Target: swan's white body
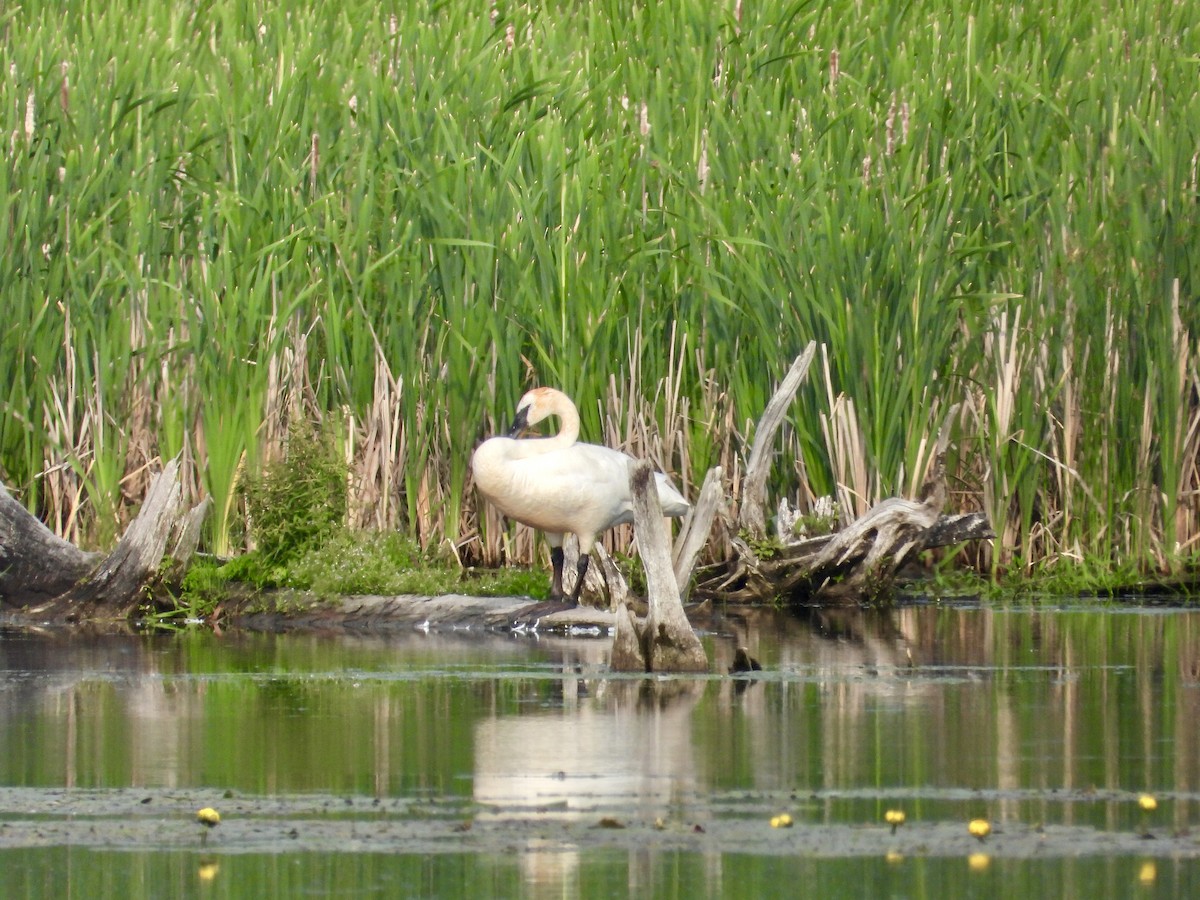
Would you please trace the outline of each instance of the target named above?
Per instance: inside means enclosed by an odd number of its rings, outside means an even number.
[[[544,438],[494,437],[480,444],[471,460],[475,483],[486,499],[507,516],[545,533],[555,565],[553,594],[561,594],[561,547],[565,534],[574,533],[579,540],[581,579],[597,535],[615,525],[634,521],[628,469],[633,458],[622,452],[596,444],[578,443],[579,417],[575,406],[564,393],[551,388],[537,388],[522,396],[511,434],[553,415],[561,419],[558,434]],[[658,496],[664,515],[676,517],[684,515],[691,507],[663,473],[656,473]]]

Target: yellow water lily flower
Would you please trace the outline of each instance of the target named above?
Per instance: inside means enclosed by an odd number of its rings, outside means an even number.
[[[196,820],[206,828],[201,835],[201,846],[206,845],[208,835],[208,831],[220,824],[220,815],[216,810],[210,807],[206,807],[197,811],[196,816]]]
[[[772,817],[770,821],[772,828],[790,828],[793,824],[793,819],[789,814],[785,813]]]
[[[985,819],[972,819],[968,825],[968,832],[982,842],[987,838],[991,831],[990,823]]]
[[[1152,795],[1147,793],[1139,794],[1138,801],[1139,807],[1144,811],[1148,812],[1156,810],[1157,806],[1156,798]]]
[[[220,814],[214,809],[210,807],[206,807],[199,810],[196,814],[197,821],[209,828],[217,826],[220,822]]]
[[[892,809],[886,811],[884,818],[886,823],[890,825],[892,834],[894,834],[899,826],[904,824],[906,820],[906,813],[902,810]]]

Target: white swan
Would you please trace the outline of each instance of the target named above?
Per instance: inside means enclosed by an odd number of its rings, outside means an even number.
[[[604,446],[577,442],[581,423],[574,403],[561,391],[544,387],[531,390],[521,398],[509,436],[497,436],[483,442],[473,454],[472,465],[475,483],[483,496],[506,516],[544,532],[551,549],[552,573],[551,600],[562,600],[563,539],[565,534],[574,533],[579,541],[578,581],[569,602],[577,603],[589,562],[589,555],[598,534],[616,525],[634,521],[629,476],[630,455]],[[663,473],[656,473],[658,495],[664,516],[682,517],[691,507]],[[520,438],[515,435],[552,415],[560,419],[559,431],[552,437]]]

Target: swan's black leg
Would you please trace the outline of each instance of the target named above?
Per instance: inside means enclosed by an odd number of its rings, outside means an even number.
[[[548,599],[552,602],[560,602],[563,598],[562,574],[564,559],[564,553],[563,549],[560,545],[559,547],[552,547],[550,552],[552,564],[552,582],[550,595]]]
[[[590,560],[590,554],[584,553],[580,553],[577,564],[577,579],[576,584],[569,601],[572,606],[577,606],[584,584],[586,573],[588,569]]]

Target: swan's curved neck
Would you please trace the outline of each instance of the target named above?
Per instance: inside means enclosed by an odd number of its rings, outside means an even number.
[[[560,394],[556,396],[548,414],[557,416],[559,420],[559,428],[555,435],[548,439],[558,446],[570,446],[577,442],[580,431],[580,418],[574,403],[564,395]]]
[[[530,390],[520,399],[509,437],[516,437],[526,428],[534,426],[553,415],[559,419],[558,432],[553,437],[537,439],[537,450],[532,452],[546,452],[571,446],[577,442],[580,431],[580,419],[577,408],[568,396],[557,389],[543,387]],[[527,445],[526,450],[530,451],[532,445]]]

